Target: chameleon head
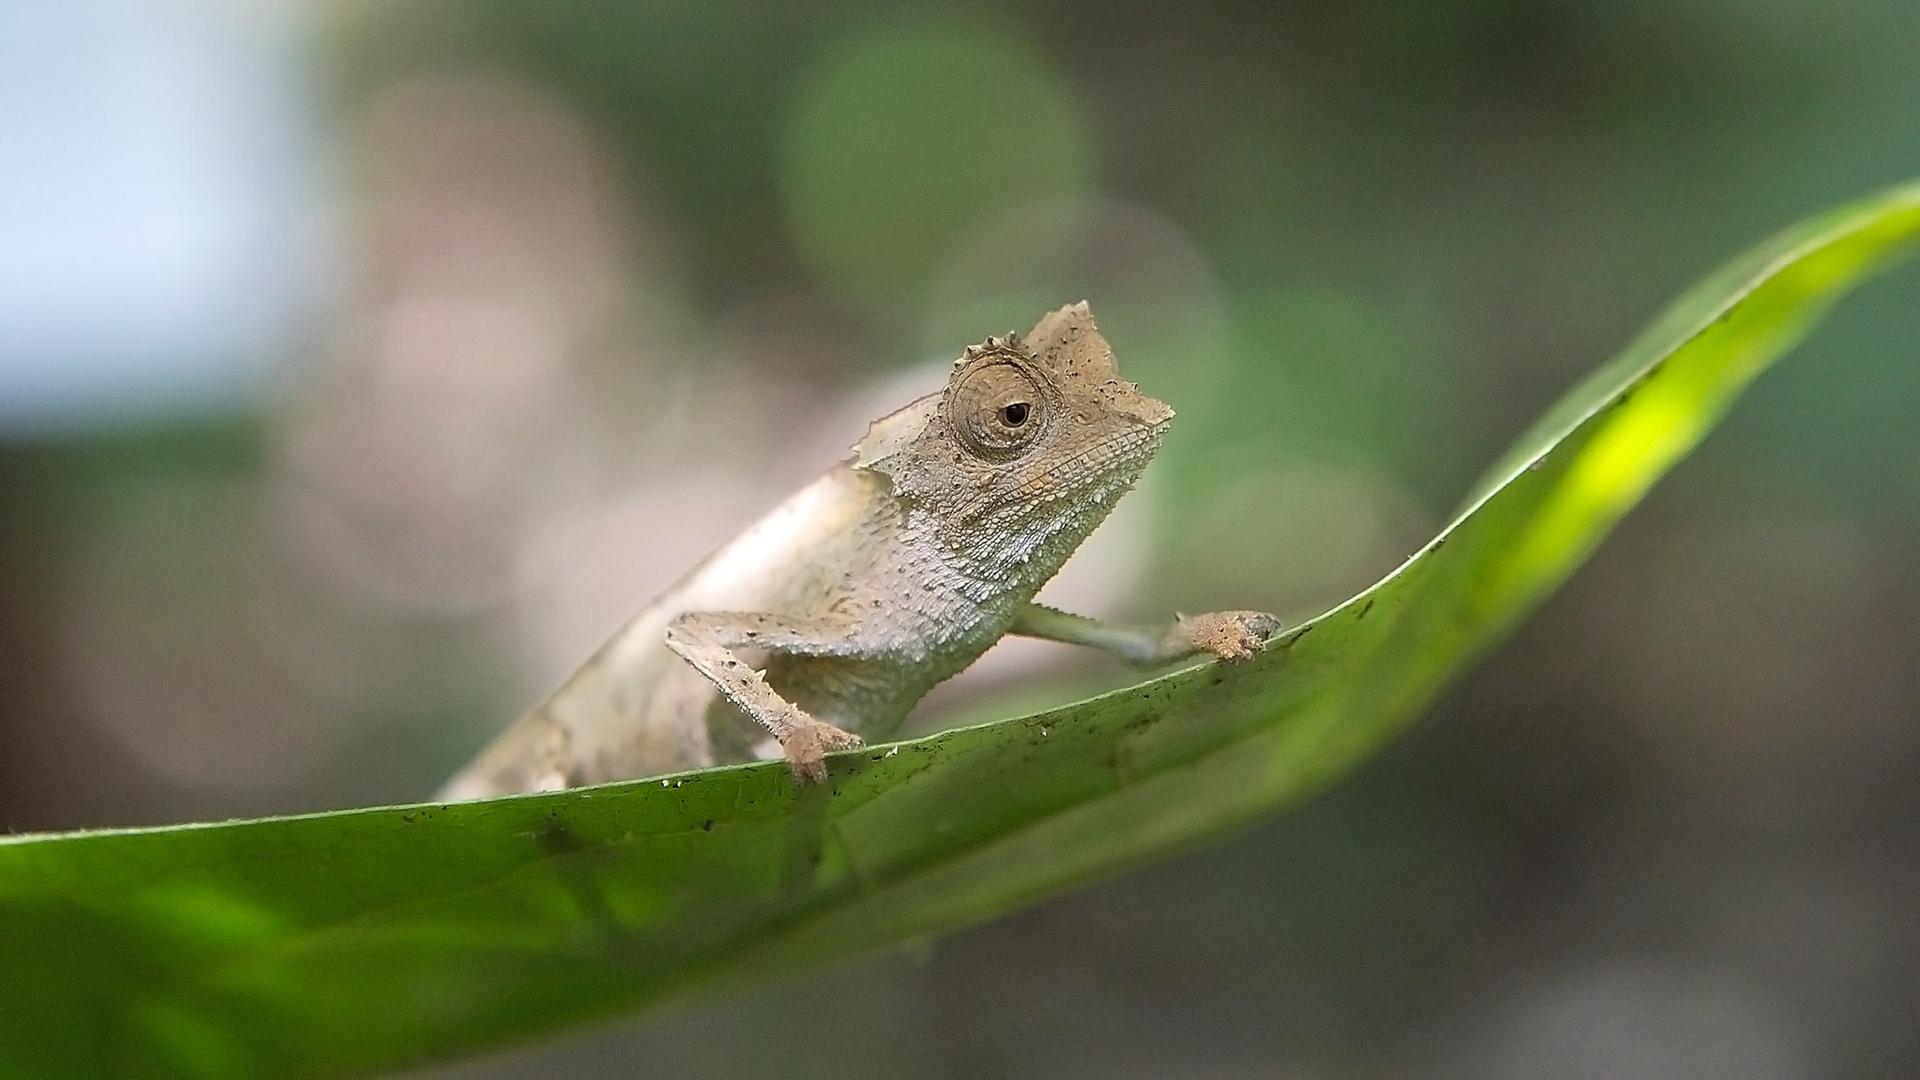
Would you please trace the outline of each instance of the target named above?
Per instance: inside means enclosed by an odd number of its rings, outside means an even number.
[[[1083,302],[1048,313],[1024,337],[1012,334],[969,347],[955,364],[946,389],[876,424],[860,447],[856,464],[887,475],[898,493],[930,508],[948,541],[1015,561],[1039,557],[1049,547],[1061,547],[1060,560],[1099,522],[1150,461],[1172,419],[1173,410],[1120,377],[1111,350]]]

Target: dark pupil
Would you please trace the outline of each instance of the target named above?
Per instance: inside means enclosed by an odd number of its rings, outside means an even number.
[[[1022,425],[1028,420],[1030,407],[1028,403],[1022,402],[1014,402],[1003,407],[1001,414],[1004,421],[1009,427],[1017,427]]]

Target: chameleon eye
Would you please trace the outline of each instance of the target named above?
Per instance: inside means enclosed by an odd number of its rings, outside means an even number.
[[[1042,391],[1031,376],[1013,363],[1000,363],[977,368],[961,377],[948,396],[948,416],[955,430],[967,448],[984,457],[1009,457],[1023,450],[1036,439],[1045,423]]]

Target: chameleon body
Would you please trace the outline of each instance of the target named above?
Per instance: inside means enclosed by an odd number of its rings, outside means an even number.
[[[853,454],[728,543],[634,616],[551,695],[521,718],[446,787],[447,798],[473,798],[638,777],[781,753],[802,781],[823,780],[826,754],[890,735],[929,688],[963,669],[1007,633],[1100,647],[1142,667],[1209,652],[1231,661],[1249,656],[1280,624],[1262,612],[1226,612],[1183,618],[1157,628],[1109,625],[1034,604],[1031,599],[1133,484],[1159,447],[1173,411],[1119,376],[1110,349],[1084,302],[1047,314],[1027,334],[987,339],[957,360],[946,387],[872,424]]]

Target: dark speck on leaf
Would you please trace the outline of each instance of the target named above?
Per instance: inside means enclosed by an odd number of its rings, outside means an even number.
[[[703,831],[711,832],[716,822],[712,819],[705,819],[703,822],[701,827]]]
[[[554,824],[537,832],[537,839],[543,849],[552,854],[563,854],[581,849],[581,845],[577,837],[563,824]]]
[[[1363,605],[1359,610],[1356,616],[1356,621],[1362,620],[1368,615],[1375,605],[1375,600],[1370,598]]]

